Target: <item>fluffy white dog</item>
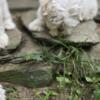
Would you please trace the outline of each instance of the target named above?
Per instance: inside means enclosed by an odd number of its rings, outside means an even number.
[[[29,24],[29,29],[32,31],[42,31],[44,30],[44,26],[46,25],[50,31],[49,33],[53,36],[55,36],[59,34],[58,29],[62,28],[67,31],[68,31],[68,29],[75,27],[82,21],[90,20],[94,18],[97,14],[98,10],[98,5],[97,0],[39,0],[40,4],[40,6],[37,13],[37,17],[36,20],[35,20]]]
[[[0,87],[0,100],[6,100],[6,96],[5,91],[2,86],[1,84]]]
[[[5,48],[8,44],[8,40],[9,42],[8,36],[5,31],[6,29],[9,30],[16,28],[15,27],[15,25],[13,21],[12,20],[8,7],[7,1],[5,0],[0,0],[0,48]]]

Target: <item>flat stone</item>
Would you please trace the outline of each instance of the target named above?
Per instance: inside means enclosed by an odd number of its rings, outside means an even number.
[[[17,48],[20,44],[22,40],[22,32],[21,32],[16,28],[17,29],[7,31],[7,32],[9,39],[9,43],[6,49],[9,50],[13,50]]]
[[[30,10],[32,11],[28,11],[24,12],[21,16],[21,19],[23,26],[27,28],[28,30],[28,25],[34,20],[35,20],[37,12],[36,10]],[[37,32],[32,32],[31,35],[32,33],[33,37],[40,39],[38,38],[43,39],[45,39],[50,40],[48,39],[52,40],[51,36],[49,35],[45,32],[39,32],[41,33]]]
[[[29,63],[31,64],[19,64],[21,65],[17,64],[16,65],[12,64],[0,65],[0,81],[3,82],[9,82],[14,84],[21,85],[29,87],[37,87],[46,86],[50,85],[53,80],[53,66],[43,63],[45,64],[42,63],[40,64],[35,64]]]
[[[0,56],[3,55],[5,55],[11,52],[12,52],[17,49],[20,45],[22,41],[22,32],[21,32],[16,28],[17,29],[6,31],[6,33],[7,33],[9,38],[9,42],[8,46],[4,49],[0,50]]]
[[[32,10],[28,11],[25,11],[21,16],[22,24],[26,27],[28,28],[28,26],[34,19],[35,21],[35,19],[37,16],[37,10]]]
[[[11,10],[23,10],[32,9],[36,9],[38,6],[38,0],[8,0],[8,3]]]
[[[100,42],[100,41],[96,28],[97,30],[97,26],[95,22],[91,21],[86,21],[88,22],[84,22],[79,25],[75,28],[73,29],[72,34],[67,37],[66,40],[71,41],[69,42],[84,44],[95,44],[99,42]]]
[[[41,51],[41,47],[37,44],[36,44],[35,40],[34,42],[32,38],[30,38],[30,35],[29,37],[27,33],[24,33],[24,38],[21,48],[19,49],[17,53],[19,56],[22,55],[26,55],[34,53],[37,53]]]

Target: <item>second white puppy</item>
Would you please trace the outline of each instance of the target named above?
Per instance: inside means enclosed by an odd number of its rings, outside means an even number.
[[[46,25],[50,31],[50,33],[53,37],[54,36],[58,35],[58,30],[59,28],[63,28],[65,30],[70,28],[75,27],[82,21],[89,20],[93,19],[97,14],[98,10],[98,5],[97,0],[90,0],[92,1],[88,0],[39,0],[40,2],[40,6],[37,13],[37,19],[30,23],[29,28],[32,31],[42,31],[44,30],[44,26]]]

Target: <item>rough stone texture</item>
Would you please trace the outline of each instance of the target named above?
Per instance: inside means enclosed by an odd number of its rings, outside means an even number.
[[[26,57],[31,55],[35,53],[35,54],[40,52],[41,51],[41,47],[33,41],[27,33],[23,33],[23,37],[24,39],[21,44],[19,48],[16,48],[18,49],[14,52],[10,54],[4,56],[0,56],[0,61],[3,63],[8,63],[9,62],[14,63],[18,63],[32,60],[32,58],[28,60],[26,60]],[[5,53],[4,50],[3,52]]]
[[[35,10],[32,10],[28,11],[24,13],[21,15],[21,19],[23,26],[25,26],[28,30],[28,26],[36,17],[37,11]],[[41,33],[33,32],[32,35],[37,38],[47,39],[51,39],[50,35],[49,35],[45,32],[39,32]]]
[[[16,29],[8,31],[7,31],[9,38],[9,43],[7,47],[8,50],[13,50],[17,48],[20,44],[22,40],[22,32],[20,32],[16,27]]]
[[[89,44],[87,43],[91,44],[94,44],[100,42],[99,36],[98,35],[96,31],[97,27],[96,23],[95,23],[92,21],[86,21],[88,22],[84,22],[79,25],[74,29],[73,28],[72,34],[67,37],[67,40],[70,41],[77,43]]]
[[[25,33],[24,34],[23,38],[24,36],[24,40],[21,47],[18,51],[18,55],[20,56],[21,55],[26,55],[24,54],[28,55],[27,54],[37,53],[41,51],[41,47],[32,40],[32,38],[29,38],[31,37],[27,35],[29,34]]]
[[[18,65],[20,64],[14,65],[15,64],[0,65],[0,81],[4,82],[8,82],[13,83],[19,85],[21,85],[31,87],[38,87],[50,85],[51,81],[52,83],[53,77],[53,67],[51,65],[45,64],[41,63],[43,64],[22,64]]]
[[[90,48],[89,47],[86,51],[86,56],[89,56],[89,59],[91,59],[95,61],[95,60],[99,61],[100,59],[100,43],[99,43],[95,45]],[[100,39],[100,26],[99,24],[97,29],[98,35]]]
[[[7,31],[7,32],[9,39],[9,43],[7,47],[5,49],[1,50],[0,51],[0,56],[3,55],[5,55],[11,52],[12,52],[17,49],[20,45],[22,41],[22,32],[21,32],[16,28],[17,29]]]
[[[34,9],[38,7],[38,0],[8,0],[9,6],[11,10],[23,10],[30,9]]]
[[[37,11],[35,10],[30,10],[28,11],[27,11],[21,15],[22,24],[26,27],[28,28],[28,26],[34,19],[35,21],[35,19],[37,16]]]

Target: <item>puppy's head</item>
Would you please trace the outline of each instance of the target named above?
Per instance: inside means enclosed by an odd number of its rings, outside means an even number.
[[[42,5],[43,6],[47,4],[50,0],[39,0],[41,6]]]

